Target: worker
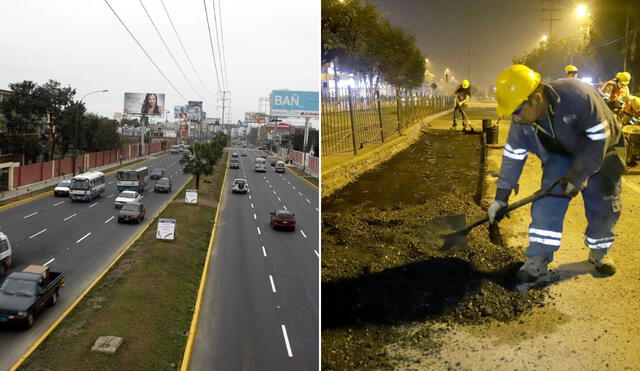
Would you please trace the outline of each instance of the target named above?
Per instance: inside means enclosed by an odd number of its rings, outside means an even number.
[[[577,79],[578,69],[576,66],[570,64],[565,67],[565,71],[567,76],[567,78],[573,78]]]
[[[456,115],[459,111],[462,119],[463,125],[463,131],[467,132],[468,128],[471,132],[473,130],[469,123],[468,118],[464,110],[467,106],[468,101],[469,102],[471,93],[469,81],[465,79],[461,83],[457,88],[454,93],[455,101],[455,106],[453,114],[453,121],[451,129],[454,130],[457,126]]]
[[[620,72],[616,74],[615,78],[603,83],[598,89],[599,92],[603,97],[609,108],[617,114],[621,109],[627,99],[630,95],[628,85],[631,79],[631,75],[627,72]]]
[[[518,180],[529,152],[536,154],[542,162],[542,188],[552,187],[553,197],[545,197],[533,203],[531,209],[532,220],[529,230],[529,245],[526,251],[527,260],[517,273],[517,279],[526,282],[534,282],[548,271],[548,264],[552,261],[554,252],[560,248],[564,217],[571,198],[582,192],[588,225],[585,232],[585,243],[589,248],[589,262],[595,265],[596,272],[606,275],[614,275],[615,267],[608,254],[615,238],[613,229],[620,215],[620,193],[621,175],[624,170],[624,140],[621,134],[620,123],[593,89],[575,79],[562,79],[549,83],[541,82],[541,75],[524,65],[517,64],[506,69],[497,76],[496,86],[497,114],[501,117],[512,115],[507,141],[504,148],[496,195],[488,210],[490,224],[499,221],[505,214],[510,194],[518,191]]]
[[[630,95],[619,114],[620,121],[623,126],[628,125],[636,125],[640,124],[640,97]]]

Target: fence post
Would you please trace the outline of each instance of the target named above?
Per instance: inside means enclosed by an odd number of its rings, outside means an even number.
[[[401,130],[400,109],[401,107],[400,100],[397,89],[396,90],[396,95],[397,111],[396,109],[397,116],[397,126],[398,134],[401,134]]]
[[[380,127],[380,132],[381,142],[384,143],[384,132],[383,121],[382,117],[381,106],[379,90],[376,90],[376,96],[377,106],[378,116]]]
[[[348,100],[350,115],[352,138],[353,149],[354,155],[357,155],[356,138],[355,119],[356,121],[353,105],[352,98],[352,93],[351,86],[348,86]]]

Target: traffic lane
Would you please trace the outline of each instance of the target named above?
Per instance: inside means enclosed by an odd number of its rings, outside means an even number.
[[[203,299],[203,304],[193,351],[190,368],[195,370],[216,369],[291,369],[293,365],[288,356],[284,339],[280,342],[273,340],[280,336],[281,326],[276,313],[277,305],[262,250],[262,246],[248,195],[231,193],[233,173],[241,171],[231,169],[224,190],[225,194],[219,218],[216,239],[208,275],[208,283]]]
[[[65,222],[69,219],[80,217],[85,212],[105,202],[112,202],[118,194],[114,175],[112,180],[107,180],[105,190],[101,196],[92,201],[86,202],[73,202],[68,198],[63,198],[58,201],[49,204],[41,210],[34,208],[23,211],[30,213],[23,215],[15,213],[0,215],[0,223],[2,230],[9,234],[12,244],[18,244],[31,238],[36,234],[43,231],[44,228],[32,228],[35,226],[51,224],[51,221],[58,221]],[[172,173],[181,172],[181,166],[174,163],[168,164],[167,169]],[[152,180],[146,189],[153,189],[153,184],[156,182]],[[40,201],[45,199],[39,199],[34,201]],[[5,217],[9,215],[13,217]]]
[[[287,185],[297,193],[301,193],[301,196],[308,198],[311,202],[314,208],[318,208],[319,202],[319,194],[318,189],[314,187],[302,179],[290,170],[287,167],[282,180],[287,183]],[[270,165],[274,157],[268,156],[267,158],[268,164],[268,168],[267,172],[270,172],[275,173],[275,168]],[[254,160],[259,156],[260,152],[254,152],[250,157]]]

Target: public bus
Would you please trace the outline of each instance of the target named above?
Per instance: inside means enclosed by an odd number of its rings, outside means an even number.
[[[101,172],[85,172],[87,173],[79,174],[72,178],[69,188],[69,196],[72,201],[82,200],[83,201],[90,201],[97,197],[101,196],[105,189],[105,175]]]
[[[116,175],[117,187],[118,192],[126,190],[132,190],[141,193],[143,192],[145,187],[149,181],[149,171],[147,167],[143,167],[136,169],[127,169],[118,171]]]

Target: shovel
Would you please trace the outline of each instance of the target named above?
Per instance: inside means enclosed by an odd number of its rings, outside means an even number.
[[[434,249],[442,251],[447,251],[455,247],[465,247],[467,235],[472,229],[489,221],[488,216],[473,222],[460,229],[456,230],[457,226],[465,223],[465,215],[454,215],[437,218],[429,222],[425,227],[429,229],[435,227],[436,231],[450,230],[454,229],[454,232],[441,234],[437,232],[433,233],[443,240],[441,244],[434,244]],[[529,196],[508,205],[505,211],[505,215],[514,210],[535,201],[547,196],[566,197],[558,195],[552,194],[551,191],[556,185],[560,183],[560,179],[547,188],[539,190]],[[494,229],[490,230],[491,234],[496,234],[498,230]]]

